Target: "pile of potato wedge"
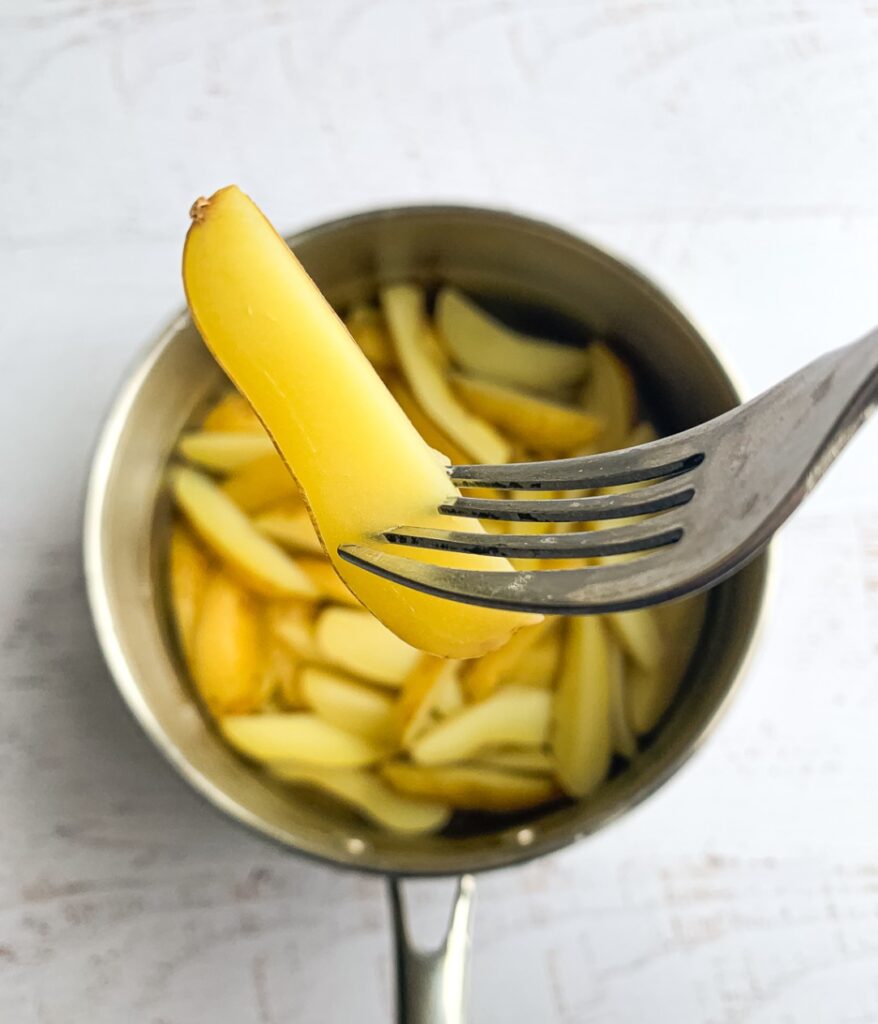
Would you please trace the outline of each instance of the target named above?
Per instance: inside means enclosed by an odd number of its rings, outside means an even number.
[[[199,696],[229,744],[284,784],[319,788],[385,829],[409,835],[442,831],[455,811],[520,812],[562,798],[587,798],[605,781],[615,757],[632,760],[672,700],[700,632],[704,606],[700,597],[654,609],[579,618],[550,618],[517,631],[504,646],[476,660],[455,661],[424,654],[398,638],[362,607],[331,568],[296,484],[249,404],[231,389],[219,396],[198,425],[180,438],[168,478],[176,509],[168,546],[168,582],[179,646]],[[452,463],[519,461],[609,450],[655,437],[650,422],[641,419],[633,376],[619,356],[601,341],[580,349],[516,332],[453,288],[441,287],[433,303],[433,330],[421,337],[405,329],[406,308],[418,285],[401,283],[380,291],[374,304],[355,305],[344,319],[352,335],[428,444]],[[490,530],[545,531],[587,528],[582,524],[488,523]],[[515,563],[544,569],[546,561]]]

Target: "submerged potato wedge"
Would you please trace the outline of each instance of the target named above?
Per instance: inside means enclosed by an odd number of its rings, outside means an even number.
[[[271,767],[271,774],[285,782],[307,785],[324,791],[340,800],[369,820],[393,832],[408,835],[430,834],[441,831],[451,818],[451,809],[447,804],[432,800],[414,799],[400,794],[379,777],[365,771],[338,769],[322,769],[292,764],[278,764]]]
[[[463,697],[459,679],[460,663],[424,654],[405,679],[396,708],[396,718],[402,747],[406,749],[421,735],[442,718],[459,711],[463,705]]]
[[[345,325],[352,336],[372,364],[378,368],[385,369],[392,367],[395,361],[393,349],[382,314],[376,307],[361,303],[353,306],[345,317]]]
[[[502,435],[480,417],[471,413],[457,399],[448,381],[440,347],[433,333],[433,328],[426,315],[423,289],[412,283],[386,286],[381,292],[382,305],[398,360],[410,387],[425,412],[436,422],[442,424],[444,430],[456,444],[472,453],[477,461],[490,464],[507,462],[509,454],[509,445]]]
[[[456,390],[470,407],[509,436],[525,443],[538,454],[561,454],[579,450],[601,435],[604,427],[603,420],[578,408],[562,404],[483,379],[456,373],[452,378]]]
[[[552,703],[550,694],[538,689],[505,687],[481,703],[467,706],[456,714],[444,720],[413,742],[410,749],[412,760],[422,764],[444,764],[470,759],[486,748],[514,745],[539,747],[545,743],[548,737]]]
[[[558,780],[571,797],[582,798],[594,791],[606,778],[612,754],[610,728],[610,665],[605,627],[596,615],[569,619],[567,626],[567,642],[557,690],[552,737],[552,747],[556,762]]]
[[[624,655],[618,643],[609,631],[605,631],[607,646],[609,689],[609,714],[612,751],[630,760],[636,756],[638,750],[637,739],[631,727],[626,704],[626,669]]]
[[[510,771],[527,774],[548,775],[553,775],[555,771],[555,763],[553,757],[548,751],[540,749],[524,749],[510,748],[482,753],[476,761],[472,762],[473,766],[488,768],[501,771]]]
[[[247,432],[264,435],[264,428],[249,403],[238,392],[229,392],[213,405],[202,422],[202,430],[208,431],[240,433]]]
[[[301,601],[277,602],[268,610],[267,623],[269,632],[289,649],[297,658],[312,661],[321,659],[321,653],[316,642],[314,634],[316,615],[314,607]]]
[[[224,493],[245,512],[254,513],[272,506],[281,501],[301,504],[301,496],[295,481],[281,458],[276,451],[272,451],[225,480],[222,487]]]
[[[263,675],[263,689],[266,701],[271,700],[286,710],[300,710],[306,706],[301,691],[299,676],[301,666],[299,657],[286,645],[277,639],[267,635],[264,640],[265,648]]]
[[[255,524],[263,533],[274,541],[293,551],[322,555],[324,550],[306,508],[297,502],[288,506],[272,508],[254,517]]]
[[[179,522],[172,527],[169,546],[168,567],[170,596],[176,630],[183,652],[188,660],[192,655],[197,620],[210,571],[210,564],[207,555],[189,529]]]
[[[510,328],[486,312],[456,289],[447,286],[440,290],[436,303],[436,325],[456,363],[467,372],[513,386],[554,395],[578,383],[584,377],[589,361],[586,350],[522,334]]]
[[[532,774],[517,773],[470,765],[432,767],[389,760],[381,769],[383,777],[397,790],[415,796],[443,800],[461,809],[506,812],[522,810],[547,802],[560,794],[557,784],[549,777]]]
[[[423,650],[449,657],[474,657],[502,643],[516,628],[535,620],[533,616],[460,605],[400,587],[344,561],[338,553],[339,546],[362,543],[394,525],[445,526],[435,509],[455,492],[444,471],[319,290],[256,206],[234,186],[195,202],[183,256],[183,278],[190,310],[202,337],[239,390],[250,401],[298,480],[335,568],[366,607],[398,635]],[[458,566],[469,564],[466,554],[429,551],[416,554],[435,564]],[[489,569],[508,569],[505,559],[485,560]]]
[[[706,614],[707,600],[703,594],[657,606],[653,610],[658,622],[662,636],[668,638],[663,659],[649,671],[636,664],[629,670],[626,680],[626,705],[628,720],[634,732],[638,735],[649,733],[655,728],[673,701],[698,642]]]
[[[420,435],[433,450],[443,455],[456,465],[467,464],[473,460],[473,454],[459,445],[437,426],[423,410],[407,385],[394,376],[388,380],[387,386],[396,400]]]
[[[294,596],[312,598],[317,595],[317,589],[308,577],[287,554],[260,533],[243,512],[207,477],[191,469],[176,466],[171,472],[170,481],[175,501],[199,536],[253,588],[269,596]]]
[[[177,445],[178,454],[191,463],[216,473],[225,474],[237,471],[263,457],[274,453],[274,447],[268,435],[255,433],[209,432],[190,432],[182,436]]]
[[[332,725],[314,713],[304,712],[225,716],[218,720],[221,732],[231,745],[244,754],[262,763],[296,762],[327,767],[357,767],[377,763],[386,753],[386,748]]]
[[[362,609],[361,603],[345,584],[336,572],[331,563],[325,558],[316,558],[312,556],[299,558],[297,564],[313,583],[321,597],[339,604],[353,608]]]
[[[394,701],[385,694],[334,671],[314,666],[306,666],[300,671],[299,684],[302,696],[307,705],[328,722],[346,730],[377,742],[391,743],[395,732]]]
[[[550,690],[556,682],[562,653],[561,628],[556,628],[521,655],[515,664],[509,668],[504,677],[504,683],[511,685],[528,686]]]
[[[544,619],[541,623],[521,629],[503,646],[466,665],[463,672],[463,682],[470,699],[476,701],[484,700],[494,692],[509,672],[513,671],[522,658],[557,626],[556,620]]]
[[[632,374],[626,365],[602,342],[594,342],[589,347],[590,362],[589,371],[581,395],[581,407],[603,421],[604,429],[599,439],[600,450],[609,451],[623,447],[633,427],[637,410],[637,394]]]
[[[264,684],[261,627],[257,608],[252,597],[224,573],[215,571],[206,585],[194,638],[190,665],[193,679],[202,698],[213,713],[218,715],[251,711],[259,708],[266,696]]]
[[[646,671],[653,671],[661,662],[664,655],[665,647],[654,608],[641,608],[628,611],[608,613],[605,617],[614,634],[632,659]]]
[[[384,686],[399,688],[421,656],[419,651],[401,639],[375,618],[365,611],[329,606],[318,617],[315,629],[315,642],[322,660],[360,677]]]

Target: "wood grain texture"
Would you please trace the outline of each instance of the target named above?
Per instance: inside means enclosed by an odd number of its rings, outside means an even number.
[[[203,805],[158,758],[121,707],[92,638],[79,569],[80,507],[89,452],[113,388],[150,332],[180,304],[179,251],[191,198],[236,180],[290,229],[353,209],[411,200],[462,200],[523,209],[588,234],[637,262],[680,297],[756,389],[878,322],[878,7],[873,0],[589,0],[351,0],[321,4],[195,0],[9,0],[0,7],[0,352],[5,388],[0,410],[0,617],[4,703],[0,731],[0,1019],[39,1024],[380,1021],[391,1017],[387,914],[380,882],[304,864],[231,826]],[[479,884],[473,1021],[639,1024],[646,1019],[694,1024],[878,1023],[878,745],[878,435],[874,426],[859,437],[781,538],[771,617],[745,687],[712,742],[671,785],[625,821],[571,851]],[[448,895],[430,884],[416,893],[426,919],[444,916]]]

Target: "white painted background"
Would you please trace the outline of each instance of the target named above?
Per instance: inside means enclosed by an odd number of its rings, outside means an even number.
[[[519,208],[587,234],[637,262],[680,297],[756,389],[878,322],[878,10],[875,0],[407,0],[225,0],[0,0],[0,603],[0,1020],[24,1024],[287,1024],[387,1022],[391,1012],[386,909],[380,882],[303,864],[217,818],[165,767],[124,711],[98,655],[83,600],[78,539],[83,477],[101,413],[134,353],[181,303],[178,262],[191,199],[236,180],[288,229],[357,209],[400,201],[459,200]],[[871,425],[785,532],[771,621],[745,689],[711,744],[668,788],[621,824],[566,854],[480,881],[473,1000],[474,1022],[589,1024],[867,1024],[878,1019],[878,424]],[[438,915],[445,901],[432,887],[421,900]]]

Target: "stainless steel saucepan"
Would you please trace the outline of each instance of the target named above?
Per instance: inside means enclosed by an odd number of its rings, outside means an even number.
[[[94,459],[85,515],[85,568],[95,626],[112,674],[132,712],[159,749],[191,785],[224,813],[291,850],[335,866],[383,873],[388,879],[394,911],[400,1021],[422,1024],[461,1024],[465,1018],[472,873],[523,863],[589,835],[638,804],[672,776],[704,738],[728,700],[752,643],[763,603],[767,565],[764,557],[713,591],[701,640],[678,699],[639,758],[588,800],[498,828],[462,836],[398,837],[371,827],[319,795],[294,797],[233,753],[199,714],[173,640],[162,582],[162,539],[169,525],[169,504],[162,485],[165,467],[180,430],[198,416],[221,386],[221,374],[184,313],[152,344],[123,387],[103,429]],[[473,294],[496,300],[524,326],[576,342],[594,333],[611,338],[632,361],[656,419],[668,431],[681,430],[723,412],[740,400],[716,354],[681,311],[642,275],[595,246],[545,224],[506,213],[459,207],[410,207],[367,213],[305,230],[289,242],[329,300],[339,308],[373,293],[376,282],[403,279],[452,283]],[[401,889],[408,876],[456,876],[462,879],[446,942],[431,955],[414,950],[407,936]]]

